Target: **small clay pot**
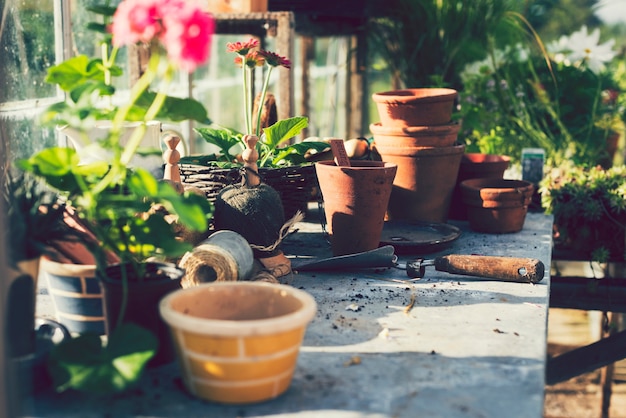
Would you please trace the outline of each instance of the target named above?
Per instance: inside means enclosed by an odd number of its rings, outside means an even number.
[[[454,103],[457,97],[457,90],[444,88],[414,88],[375,93],[371,97],[376,104],[382,126],[389,127],[427,126],[448,124],[451,120]]]
[[[351,166],[336,166],[335,161],[322,161],[315,164],[316,172],[324,204],[324,211],[326,219],[326,227],[334,256],[339,256],[372,250],[378,247],[383,229],[386,211],[393,186],[394,178],[398,169],[395,163],[375,161],[350,160]]]
[[[522,180],[515,180],[491,178],[465,180],[460,184],[463,202],[467,207],[467,212],[470,228],[478,232],[495,233],[513,233],[522,230],[527,212],[528,206],[531,201],[535,186],[530,182]]]
[[[204,283],[190,288],[175,291],[164,297],[159,304],[160,314],[169,327],[175,343],[184,384],[192,395],[210,401],[232,404],[245,404],[264,401],[278,397],[290,386],[302,340],[308,324],[317,313],[316,302],[310,294],[287,285],[265,283],[256,281]]]
[[[476,178],[503,178],[504,174],[510,163],[510,157],[501,155],[477,153],[467,153],[462,156],[455,189],[452,198],[449,215],[450,219],[463,220],[467,220],[467,210],[463,202],[460,184],[464,180]]]
[[[396,127],[388,127],[378,123],[370,125],[370,130],[373,135],[375,143],[380,146],[387,147],[447,147],[455,144],[461,126],[457,121],[442,125],[428,126]]]

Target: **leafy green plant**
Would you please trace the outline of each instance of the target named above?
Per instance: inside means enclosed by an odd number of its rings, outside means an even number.
[[[532,42],[519,43],[500,49],[491,49],[488,59],[468,65],[462,74],[464,87],[460,94],[461,115],[463,122],[461,137],[465,138],[468,151],[488,151],[511,156],[518,160],[523,148],[544,148],[549,166],[556,166],[570,159],[577,164],[610,166],[611,162],[606,145],[607,138],[616,131],[623,130],[624,97],[626,92],[619,82],[620,73],[616,70],[621,61],[611,49],[611,40],[600,45],[598,30],[589,35],[585,26],[581,30],[545,46],[540,38],[534,37]]]
[[[257,146],[259,153],[258,167],[275,167],[306,164],[305,153],[310,150],[321,151],[328,148],[328,144],[320,141],[304,141],[284,146],[290,139],[299,133],[308,125],[307,117],[298,116],[276,122],[273,126],[265,127]],[[239,156],[244,148],[242,139],[243,134],[227,128],[202,127],[194,129],[205,141],[218,147],[220,152],[204,162],[214,161],[218,167],[226,168],[240,166]],[[197,157],[190,157],[189,160],[194,161]]]
[[[251,39],[245,42],[228,43],[228,50],[237,54],[235,63],[242,68],[242,79],[245,129],[247,134],[260,136],[257,146],[259,154],[259,159],[257,163],[259,167],[278,167],[288,165],[298,165],[306,162],[304,155],[309,150],[321,151],[328,148],[328,143],[309,141],[292,144],[285,146],[289,140],[302,132],[308,125],[308,118],[299,116],[277,121],[270,126],[262,128],[261,121],[263,106],[258,106],[258,114],[254,115],[252,104],[252,90],[251,85],[252,71],[255,67],[263,66],[267,68],[262,89],[259,96],[259,103],[264,103],[271,75],[272,69],[279,66],[290,68],[291,64],[289,60],[272,52],[258,49],[259,43],[257,39]],[[193,129],[207,142],[219,148],[219,153],[210,157],[201,159],[205,164],[212,163],[223,168],[228,168],[241,165],[238,157],[246,147],[243,134],[232,129],[218,126]],[[198,161],[198,157],[192,157],[181,161]]]
[[[4,239],[7,243],[8,259],[14,265],[18,262],[33,259],[51,252],[52,241],[73,238],[72,230],[64,223],[65,206],[59,202],[56,194],[33,176],[26,173],[14,173],[10,171],[3,177],[2,190],[3,205],[5,212],[6,226]]]
[[[385,68],[392,73],[393,88],[440,87],[450,87],[458,89],[461,87],[459,75],[466,64],[484,58],[488,39],[496,35],[500,38],[505,38],[515,29],[516,23],[510,13],[515,11],[520,7],[514,2],[503,0],[479,0],[469,1],[443,0],[392,0],[385,2],[384,10],[368,22],[368,40],[372,46],[371,51],[381,58]]]
[[[570,163],[551,170],[540,184],[540,191],[542,198],[542,205],[547,213],[554,215],[555,235],[555,246],[573,251],[584,258],[602,262],[613,260],[622,261],[626,260],[625,238],[626,224],[626,166],[622,165],[604,169],[598,166],[589,168],[574,165]]]
[[[97,120],[112,120],[118,108],[112,104],[116,90],[113,82],[115,77],[123,75],[122,68],[116,63],[120,47],[112,45],[112,36],[108,29],[112,22],[112,18],[117,8],[109,5],[110,1],[103,1],[101,5],[86,8],[100,19],[96,22],[90,22],[87,27],[94,33],[100,36],[101,57],[91,57],[84,55],[75,56],[49,68],[45,81],[50,84],[56,85],[66,93],[67,100],[48,107],[42,116],[42,122],[58,125],[67,125],[87,131],[91,128]],[[204,105],[193,99],[162,95],[163,103],[157,113],[151,115],[152,119],[175,122],[191,119],[204,124],[211,123]],[[145,89],[134,99],[125,116],[125,121],[143,121],[156,96],[155,92]],[[172,74],[166,76],[171,79]]]
[[[62,147],[47,148],[27,159],[18,162],[18,167],[42,179],[62,196],[74,210],[77,217],[96,239],[84,243],[95,257],[97,274],[106,278],[110,254],[114,254],[122,265],[132,267],[121,269],[122,289],[128,290],[128,269],[138,278],[144,277],[147,259],[167,259],[177,257],[191,249],[191,245],[177,239],[173,224],[165,216],[177,217],[177,222],[194,231],[206,231],[213,208],[204,196],[185,192],[180,195],[169,182],[159,181],[146,170],[129,166],[133,157],[140,152],[139,147],[147,129],[146,125],[171,105],[164,91],[150,92],[149,87],[155,84],[166,90],[176,70],[191,72],[207,60],[214,26],[213,18],[196,5],[175,0],[124,0],[115,8],[106,7],[96,9],[108,17],[113,16],[110,26],[105,22],[106,31],[110,29],[112,50],[100,59],[73,58],[50,71],[56,75],[61,68],[63,77],[51,77],[52,82],[68,81],[69,96],[64,105],[54,105],[47,114],[69,123],[73,128],[86,134],[96,118],[106,117],[112,120],[108,136],[96,142],[110,152],[105,160],[83,164],[75,149]],[[102,346],[99,340],[87,335],[61,343],[52,356],[55,381],[58,390],[72,389],[102,392],[124,390],[139,380],[146,363],[156,353],[157,341],[148,330],[140,330],[124,320],[128,294],[125,290],[118,324]],[[98,100],[113,93],[108,78],[118,71],[113,63],[118,48],[140,42],[150,47],[150,59],[144,73],[132,88],[129,100],[119,106],[109,103],[103,111]],[[121,143],[125,122],[141,121],[125,144]],[[72,67],[81,77],[73,80]]]

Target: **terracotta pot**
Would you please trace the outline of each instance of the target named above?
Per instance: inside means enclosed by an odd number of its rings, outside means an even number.
[[[194,396],[215,402],[241,404],[264,401],[277,397],[288,389],[295,369],[300,346],[308,324],[317,313],[316,301],[308,293],[286,285],[243,281],[203,283],[197,286],[176,291],[165,297],[160,303],[160,314],[169,327],[176,345],[183,379],[186,387]]]
[[[389,220],[401,220],[435,222],[445,222],[448,216],[448,212],[453,191],[455,186],[461,158],[465,149],[464,144],[450,147],[385,147],[375,146],[376,150],[384,161],[397,164],[398,170],[389,202],[387,216]]]
[[[433,126],[391,127],[384,126],[379,123],[369,125],[373,135],[375,143],[385,147],[391,147],[395,146],[402,147],[443,147],[452,146],[456,141],[461,125],[457,122],[448,123],[448,124]]]
[[[466,153],[462,157],[456,184],[450,208],[449,218],[459,220],[467,220],[467,210],[463,201],[460,186],[461,182],[468,179],[479,178],[503,178],[504,174],[510,163],[510,157],[492,154],[472,153]]]
[[[41,263],[41,273],[46,282],[53,303],[56,320],[60,322],[72,332],[81,333],[91,332],[100,335],[105,334],[105,321],[102,291],[95,273],[95,265],[87,265],[57,262],[43,256]]]
[[[175,358],[174,350],[167,326],[159,316],[159,302],[166,294],[181,288],[181,280],[185,271],[171,263],[148,263],[146,276],[141,278],[136,277],[130,266],[125,265],[128,276],[127,285],[127,303],[123,319],[124,323],[131,322],[149,330],[156,336],[159,342],[159,346],[155,355],[147,365],[151,367],[173,362]],[[107,335],[111,334],[117,326],[122,304],[123,296],[125,292],[122,277],[122,266],[118,264],[107,268],[105,277],[98,275],[104,296],[107,331]]]
[[[338,166],[332,161],[323,161],[315,164],[317,176],[324,204],[324,211],[326,218],[326,228],[330,239],[333,255],[337,256],[367,251],[378,248],[383,227],[388,203],[397,169],[396,164],[389,162],[351,160],[351,167]]]
[[[520,231],[523,227],[529,203],[531,202],[535,186],[530,182],[522,180],[514,180],[490,178],[464,180],[460,185],[463,201],[467,207],[470,228],[478,232],[495,233],[511,233]]]
[[[376,104],[382,126],[389,127],[427,126],[448,124],[451,120],[454,102],[457,97],[457,90],[442,88],[414,88],[382,92],[373,94],[372,98]]]

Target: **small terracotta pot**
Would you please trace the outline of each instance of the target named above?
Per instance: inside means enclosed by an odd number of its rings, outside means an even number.
[[[461,125],[457,122],[453,122],[447,124],[435,126],[390,127],[384,126],[379,123],[369,125],[373,135],[375,143],[384,147],[391,147],[395,146],[402,147],[444,147],[451,146],[456,142]]]
[[[384,224],[385,216],[397,169],[396,164],[388,162],[350,160],[351,167],[338,166],[332,161],[323,161],[315,164],[316,171],[324,205],[324,211],[326,218],[326,228],[330,239],[333,255],[337,256],[367,251],[378,248]]]
[[[468,179],[479,178],[503,178],[504,174],[510,163],[510,157],[492,154],[474,153],[467,153],[462,156],[455,189],[452,198],[449,215],[450,219],[463,220],[467,220],[467,210],[463,202],[460,187],[461,182]]]
[[[508,233],[519,232],[523,227],[528,207],[534,191],[534,185],[530,182],[522,180],[514,180],[491,178],[465,180],[460,184],[463,201],[467,207],[468,217],[470,228],[478,232],[495,233]]]
[[[383,160],[397,164],[398,170],[393,186],[388,207],[387,218],[391,220],[400,220],[434,222],[446,222],[452,195],[455,186],[461,158],[465,149],[464,144],[450,147],[385,147],[375,146],[375,150],[379,153]]]
[[[175,291],[162,299],[159,306],[161,318],[168,324],[176,346],[183,379],[187,388],[194,396],[215,402],[235,404],[253,403],[275,398],[288,389],[295,369],[300,346],[308,324],[317,313],[316,301],[307,293],[289,286],[259,282],[242,281],[204,283],[194,287]]]
[[[389,127],[427,126],[448,124],[451,120],[454,102],[457,97],[457,90],[444,88],[415,88],[375,93],[371,97],[376,104],[382,126]]]

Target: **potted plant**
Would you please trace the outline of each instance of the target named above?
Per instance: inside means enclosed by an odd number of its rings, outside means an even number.
[[[468,65],[462,73],[464,86],[460,94],[460,106],[463,125],[460,137],[465,138],[468,151],[511,156],[512,162],[519,162],[523,148],[543,148],[546,154],[546,165],[557,168],[561,163],[571,160],[580,165],[594,166],[600,164],[608,168],[612,163],[607,140],[615,138],[614,131],[623,131],[624,97],[624,62],[613,49],[613,39],[600,44],[598,29],[590,33],[584,25],[580,30],[545,45],[537,35],[532,44],[521,43],[498,47],[492,45],[488,58]]]
[[[191,245],[177,239],[171,217],[191,230],[207,230],[212,207],[203,196],[187,192],[179,194],[169,182],[159,181],[143,168],[129,168],[129,163],[137,153],[146,124],[157,116],[166,104],[166,94],[159,92],[150,94],[149,87],[158,83],[160,88],[165,89],[174,71],[178,69],[190,72],[207,60],[214,25],[211,16],[192,3],[169,0],[156,0],[150,3],[134,0],[125,0],[115,8],[100,9],[113,19],[106,27],[112,35],[113,49],[140,42],[150,45],[150,60],[147,69],[131,90],[130,101],[120,106],[112,106],[107,114],[113,123],[107,136],[97,144],[110,152],[108,160],[82,164],[76,150],[62,147],[48,148],[19,163],[23,169],[40,177],[61,193],[75,212],[78,219],[97,239],[86,244],[94,256],[98,277],[103,282],[119,278],[118,287],[122,296],[116,322],[107,323],[110,329],[105,346],[98,335],[86,334],[60,345],[53,351],[51,368],[57,389],[95,390],[101,392],[124,390],[137,381],[146,364],[157,353],[157,342],[154,333],[132,323],[127,317],[135,300],[130,292],[144,284],[148,289],[162,278],[162,274],[175,269],[172,265],[151,263],[151,261],[166,261],[190,251]],[[101,111],[91,102],[74,101],[83,92],[80,88],[72,91],[66,105],[70,107],[84,106],[83,119],[75,120],[75,128],[85,130],[89,128],[88,120]],[[124,123],[138,118],[140,122],[124,146],[120,141]],[[96,92],[109,91],[104,83],[86,83],[84,88]],[[118,266],[111,266],[107,259],[107,253],[117,254],[120,261]],[[147,110],[138,117],[135,109],[147,98]],[[95,61],[94,68],[102,70],[100,61]],[[158,318],[156,303],[151,308]],[[152,18],[141,21],[141,16]]]
[[[605,169],[599,166],[588,168],[571,164],[564,164],[559,167],[551,170],[542,181],[540,191],[542,198],[542,205],[546,212],[554,215],[554,251],[580,259],[600,262],[615,261],[626,261],[625,237],[626,225],[626,166],[622,165]]]
[[[292,63],[286,58],[267,50],[259,49],[259,42],[255,38],[244,42],[228,43],[228,50],[236,54],[235,63],[242,68],[243,116],[246,135],[256,135],[259,139],[256,146],[259,156],[257,163],[261,179],[267,184],[277,190],[281,198],[286,219],[292,218],[298,210],[305,208],[315,184],[315,174],[313,166],[304,156],[310,151],[319,152],[328,148],[328,143],[319,141],[304,141],[293,143],[288,143],[308,126],[308,117],[298,116],[272,122],[270,118],[263,116],[269,113],[266,108],[274,105],[268,90],[272,70],[279,66],[290,68]],[[183,157],[181,161],[181,172],[183,183],[199,187],[206,193],[209,200],[213,201],[224,186],[240,182],[243,163],[241,155],[246,148],[243,132],[217,125],[194,129],[208,143],[217,148],[218,152],[212,155]],[[257,98],[257,104],[253,107],[252,73],[255,67],[265,67],[265,75],[262,88]]]
[[[6,243],[9,266],[9,277],[7,303],[7,314],[11,319],[7,324],[7,337],[9,353],[12,357],[21,356],[35,352],[35,308],[39,270],[39,264],[41,256],[52,253],[54,241],[72,239],[73,234],[69,227],[63,222],[64,206],[57,201],[57,196],[31,175],[8,170],[2,177],[2,192],[5,226],[3,239]]]

